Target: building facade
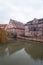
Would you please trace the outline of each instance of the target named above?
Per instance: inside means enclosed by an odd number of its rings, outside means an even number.
[[[24,24],[15,20],[10,19],[9,23],[6,27],[6,31],[8,32],[12,32],[17,33],[18,37],[20,35],[24,35],[25,33],[24,29],[25,30]]]
[[[25,24],[25,35],[28,36],[43,36],[43,19],[37,19],[35,18],[31,21],[27,22],[27,24]]]

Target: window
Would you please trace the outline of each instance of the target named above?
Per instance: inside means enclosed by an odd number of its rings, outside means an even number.
[[[36,31],[36,28],[33,28],[33,31]]]
[[[29,27],[29,31],[35,31],[39,30],[35,27],[31,27],[30,29]]]

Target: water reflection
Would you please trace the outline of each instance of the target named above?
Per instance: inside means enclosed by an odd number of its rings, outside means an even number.
[[[37,44],[31,44],[27,47],[25,48],[27,49],[25,49],[27,53],[31,55],[34,59],[39,59],[43,60],[43,43],[39,44],[35,43]]]
[[[4,46],[0,46],[0,57],[3,57],[5,54],[5,50],[6,46],[2,45]]]
[[[43,43],[36,43],[36,42],[33,42],[31,43],[29,42],[27,43],[27,42],[23,41],[22,42],[20,40],[16,41],[16,43],[8,44],[8,45],[3,45],[3,46],[0,46],[0,65],[43,65]],[[17,44],[17,42],[19,43]],[[21,43],[20,43],[21,42]]]
[[[27,54],[24,48],[20,50],[19,50],[16,52],[12,54],[7,56],[5,55],[3,59],[1,60],[0,65],[43,65],[43,61],[39,60],[41,59],[34,60],[31,56],[32,55]],[[2,62],[3,62],[3,63],[2,64]]]

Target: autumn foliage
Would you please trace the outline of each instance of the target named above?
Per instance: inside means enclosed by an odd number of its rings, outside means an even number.
[[[0,28],[0,43],[6,43],[8,39],[7,36],[6,31]]]

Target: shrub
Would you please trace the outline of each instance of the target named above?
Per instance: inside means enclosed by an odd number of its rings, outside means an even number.
[[[17,37],[17,33],[15,32],[9,31],[11,32],[7,32],[8,36],[13,38]]]

